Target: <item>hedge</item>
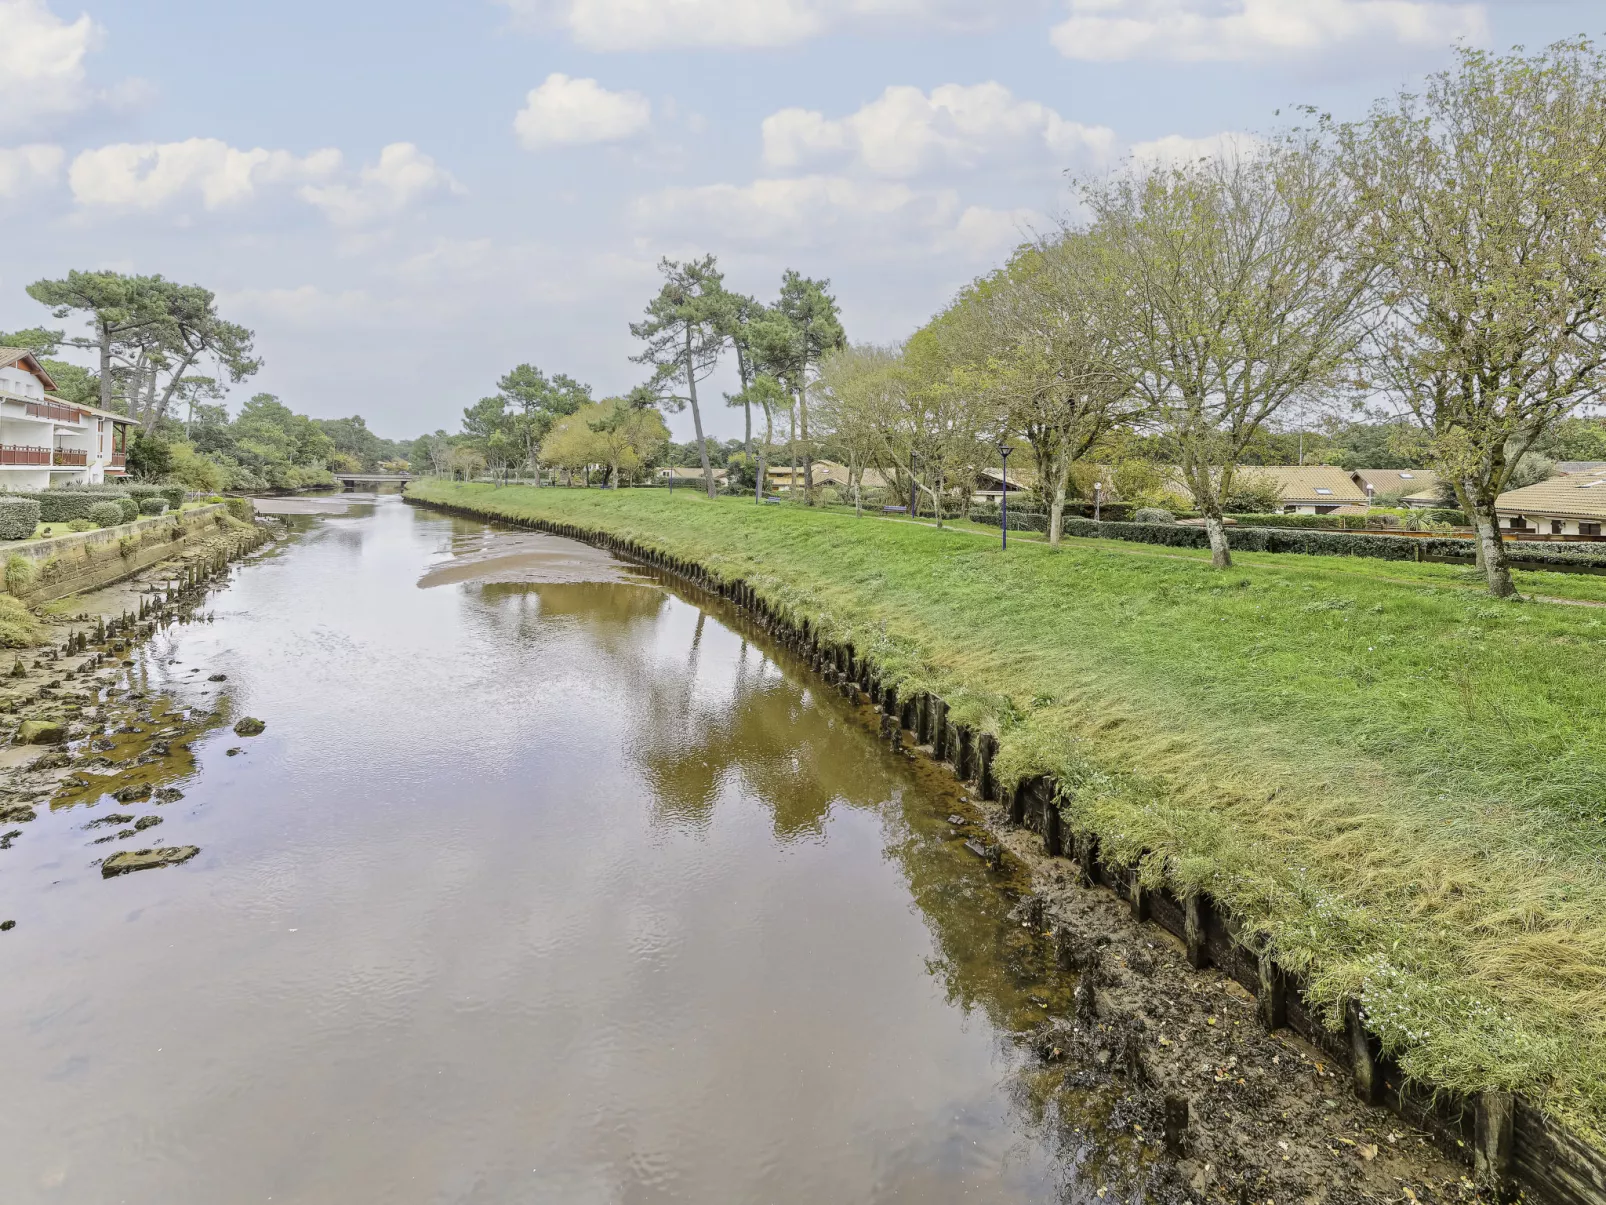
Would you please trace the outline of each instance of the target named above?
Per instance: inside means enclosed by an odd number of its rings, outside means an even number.
[[[1390,560],[1445,558],[1472,561],[1476,544],[1471,538],[1448,536],[1416,537],[1350,532],[1242,526],[1227,528],[1229,548],[1240,551],[1326,555],[1348,555]],[[1208,548],[1208,533],[1202,526],[1094,521],[1067,515],[1063,524],[1066,536],[1114,539],[1181,548]],[[1563,544],[1515,541],[1505,544],[1509,559],[1525,568],[1606,568],[1606,544]],[[1029,513],[1018,517],[1027,522],[1042,521],[1042,526],[1017,525],[1017,513],[1010,512],[1010,530],[1045,530],[1046,517]],[[975,520],[997,523],[998,517],[973,514]]]
[[[115,499],[122,511],[122,518],[124,522],[131,522],[137,519],[140,513],[139,503],[132,497],[125,496]]]
[[[98,502],[115,501],[125,495],[124,491],[99,487],[68,488],[46,489],[35,494],[41,509],[41,521],[47,523],[68,522],[74,519],[89,517],[89,509]]]
[[[0,496],[0,539],[9,540],[26,539],[32,535],[40,521],[41,507],[38,500],[21,496]]]
[[[96,502],[88,508],[86,519],[101,528],[116,526],[123,522],[123,509],[116,499],[106,499]]]
[[[141,513],[148,515],[160,515],[166,512],[168,508],[167,499],[160,497],[148,497],[141,500],[139,504]]]

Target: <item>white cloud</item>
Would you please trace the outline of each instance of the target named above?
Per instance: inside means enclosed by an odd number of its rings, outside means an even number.
[[[1069,0],[1070,17],[1051,31],[1053,43],[1066,57],[1091,60],[1161,59],[1183,61],[1272,61],[1357,51],[1442,50],[1461,37],[1480,44],[1490,37],[1485,4],[1434,0]]]
[[[1130,149],[1131,158],[1140,162],[1169,167],[1190,164],[1202,159],[1220,157],[1241,149],[1248,150],[1260,141],[1250,134],[1225,132],[1202,137],[1189,137],[1175,134],[1134,144]]]
[[[571,77],[554,72],[539,86],[528,93],[525,106],[515,115],[514,128],[522,145],[531,151],[550,147],[620,141],[644,132],[651,122],[651,105],[647,98],[633,91],[613,92],[601,86],[595,79]]]
[[[519,18],[565,29],[578,43],[596,50],[641,50],[691,46],[731,48],[780,46],[798,43],[844,26],[972,28],[990,25],[1010,9],[1027,7],[1031,0],[503,0]]]
[[[1107,163],[1117,144],[1113,130],[1071,122],[1040,102],[1019,100],[1002,83],[990,82],[969,86],[946,83],[926,93],[912,86],[889,86],[880,97],[840,120],[830,120],[818,112],[793,107],[773,114],[762,123],[764,160],[770,168],[787,169],[846,159],[872,174],[903,179],[938,170],[973,170],[986,165],[1014,162],[1084,167]]]
[[[638,199],[633,217],[638,225],[666,237],[789,252],[818,248],[878,256],[956,249],[983,260],[1018,242],[1025,227],[1042,222],[1040,216],[1025,210],[1002,212],[975,206],[964,207],[953,189],[917,189],[903,183],[865,180],[833,175],[812,175],[793,178],[762,178],[742,186],[723,184],[661,190]]]
[[[0,198],[14,197],[28,191],[53,184],[59,176],[65,157],[62,147],[45,144],[31,144],[13,148],[0,148]]]
[[[307,185],[299,191],[302,199],[322,210],[337,225],[356,226],[396,216],[415,203],[443,193],[461,194],[465,190],[449,173],[412,143],[400,142],[384,147],[377,163],[363,167],[356,183],[336,183],[320,186]]]
[[[85,209],[157,210],[175,201],[198,197],[207,210],[221,209],[253,200],[261,187],[324,178],[338,170],[342,159],[338,150],[322,149],[303,157],[284,150],[237,149],[218,139],[192,138],[181,142],[115,144],[79,152],[71,166],[68,176],[75,199]]]
[[[85,58],[101,36],[101,30],[86,14],[69,23],[53,14],[43,0],[0,0],[0,130],[29,128],[84,109],[94,98],[86,87]]]

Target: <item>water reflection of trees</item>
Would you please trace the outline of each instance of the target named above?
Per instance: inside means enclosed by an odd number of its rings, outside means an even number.
[[[482,616],[529,639],[544,640],[540,625],[555,623],[607,654],[589,662],[634,701],[627,751],[651,789],[656,822],[680,830],[706,830],[721,799],[732,788],[770,812],[775,839],[786,842],[823,837],[830,809],[839,804],[880,813],[887,856],[899,866],[933,945],[925,967],[952,1005],[984,1017],[995,1031],[1007,1066],[999,1086],[1011,1102],[1019,1132],[1047,1144],[1061,1169],[1064,1200],[1093,1200],[1098,1187],[1135,1199],[1152,1183],[1150,1162],[1128,1133],[1129,1084],[1043,1056],[1032,1036],[1047,1019],[1071,1014],[1074,980],[1059,970],[1050,941],[1013,914],[1028,883],[992,868],[963,844],[976,830],[948,824],[957,793],[934,768],[896,758],[846,712],[813,694],[756,646],[700,611],[689,639],[664,647],[670,596],[654,587],[608,584],[497,584],[473,589]],[[717,637],[721,673],[703,672]]]
[[[896,789],[871,747],[843,719],[812,703],[804,691],[744,640],[732,681],[717,703],[699,702],[692,694],[695,676],[651,683],[653,698],[648,718],[632,750],[653,790],[659,815],[666,823],[704,827],[725,787],[738,779],[747,793],[771,812],[775,836],[786,841],[822,833],[829,810],[838,801],[850,806],[877,807]]]

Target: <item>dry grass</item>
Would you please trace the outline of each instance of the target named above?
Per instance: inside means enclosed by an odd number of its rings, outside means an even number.
[[[1606,1135],[1606,696],[1601,681],[1606,615],[1595,608],[1494,602],[1468,588],[1456,569],[1335,558],[1257,557],[1221,574],[1197,558],[1111,542],[1013,542],[1009,554],[969,533],[676,492],[497,488],[425,481],[410,494],[500,517],[564,520],[635,538],[751,582],[772,599],[868,653],[909,687],[938,691],[962,719],[998,733],[1005,775],[1052,772],[1067,789],[1064,812],[1154,878],[1209,888],[1289,963],[1306,970],[1316,999],[1331,1008],[1359,996],[1375,1029],[1413,1077],[1463,1092],[1501,1086],[1526,1093],[1598,1141]]]

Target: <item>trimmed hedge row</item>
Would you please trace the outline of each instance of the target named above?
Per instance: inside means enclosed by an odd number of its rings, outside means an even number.
[[[30,538],[40,521],[41,508],[38,500],[20,496],[0,496],[0,540],[16,540]]]
[[[166,501],[169,509],[176,510],[181,508],[187,495],[186,487],[179,485],[158,485],[137,483],[125,486],[127,495],[141,503],[150,498],[160,498]]]
[[[1261,527],[1228,527],[1228,546],[1237,551],[1352,556],[1408,561],[1443,557],[1471,562],[1475,554],[1474,540],[1461,537],[1413,537],[1351,532]],[[1204,527],[1172,524],[1095,521],[1069,516],[1063,521],[1066,536],[1113,539],[1172,547],[1209,548],[1208,534]],[[1606,568],[1606,544],[1558,544],[1519,541],[1506,543],[1508,557],[1526,568]],[[1010,513],[1010,530],[1044,531],[1046,516]],[[998,516],[972,515],[979,522],[998,523]]]
[[[1423,521],[1458,526],[1468,526],[1466,516],[1458,510],[1431,509],[1413,512],[1408,518],[1390,511],[1368,515],[1246,514],[1229,515],[1242,526],[1316,529],[1327,530],[1362,530],[1381,526],[1409,528],[1410,518],[1417,518]]]

